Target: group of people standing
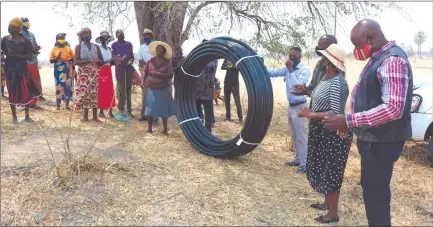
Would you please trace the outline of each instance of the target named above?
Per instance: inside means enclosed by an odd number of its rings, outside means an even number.
[[[411,137],[411,126],[410,109],[413,86],[412,70],[406,54],[394,41],[387,41],[377,21],[367,19],[357,23],[351,33],[351,41],[355,47],[354,55],[357,60],[369,60],[352,92],[350,101],[351,113],[345,114],[345,108],[349,93],[349,87],[346,81],[345,52],[333,35],[324,35],[319,40],[315,51],[322,58],[315,67],[310,85],[306,86],[310,76],[309,68],[301,62],[302,50],[297,47],[291,47],[286,65],[280,69],[267,71],[270,77],[285,77],[288,103],[288,121],[296,155],[295,160],[287,162],[287,166],[298,166],[297,173],[306,173],[308,181],[314,190],[325,195],[324,203],[311,204],[312,209],[328,210],[328,214],[319,216],[315,220],[322,223],[339,222],[338,201],[346,164],[354,133],[357,137],[357,146],[361,156],[361,182],[368,221],[370,226],[390,226],[390,184],[394,162],[398,160],[406,140]],[[95,41],[99,44],[92,43],[92,31],[87,27],[78,32],[79,44],[72,50],[64,33],[57,34],[55,44],[50,54],[50,61],[54,66],[57,110],[60,110],[61,102],[65,103],[65,109],[71,111],[70,102],[75,94],[74,109],[83,109],[83,121],[89,121],[89,109],[93,112],[92,121],[101,122],[98,117],[105,117],[104,110],[109,110],[109,116],[121,119],[123,115],[133,117],[131,99],[132,85],[138,74],[138,84],[142,89],[142,105],[140,121],[148,121],[148,133],[154,132],[152,126],[158,123],[158,117],[163,120],[164,134],[168,134],[167,119],[175,114],[175,104],[173,98],[173,82],[178,83],[184,58],[182,48],[177,47],[173,56],[172,48],[166,43],[154,40],[155,34],[148,28],[143,31],[143,43],[138,52],[139,72],[132,66],[134,59],[132,43],[126,41],[122,29],[115,32],[117,40],[109,48],[108,44],[114,40],[107,31],[102,31]],[[27,18],[13,18],[8,25],[9,34],[1,39],[2,63],[2,81],[6,82],[13,123],[17,123],[16,107],[25,107],[25,121],[31,121],[29,107],[37,108],[37,101],[42,98],[42,88],[36,58],[40,49],[33,34],[28,31],[30,26]],[[205,127],[211,132],[215,120],[213,104],[215,93],[220,87],[216,78],[217,60],[205,66],[195,84],[196,105],[200,117],[205,120]],[[234,64],[225,60],[221,68],[227,72],[224,82],[224,96],[227,121],[231,121],[230,106],[230,95],[234,95],[239,123],[243,121],[239,90],[239,73]],[[115,68],[116,89],[115,90],[111,68],[114,64]],[[113,110],[117,99],[118,114],[114,115]],[[306,96],[312,97],[308,106]],[[305,129],[309,118],[309,131]]]
[[[149,29],[143,29],[143,43],[138,50],[139,72],[133,67],[134,60],[133,47],[131,43],[125,40],[124,32],[120,29],[115,32],[116,41],[107,31],[102,31],[98,37],[92,43],[92,31],[88,28],[83,28],[77,34],[79,43],[73,50],[67,41],[65,33],[56,34],[55,43],[50,54],[50,61],[54,66],[54,75],[56,91],[56,108],[59,112],[63,101],[66,111],[83,110],[83,116],[82,121],[89,121],[89,111],[92,110],[92,121],[101,122],[100,118],[106,117],[104,111],[108,110],[109,117],[124,120],[133,117],[131,96],[133,84],[140,86],[142,90],[142,106],[139,121],[148,121],[148,133],[153,132],[152,127],[159,124],[159,117],[163,120],[164,134],[168,134],[167,118],[175,114],[175,104],[173,98],[173,76],[175,85],[179,81],[180,67],[184,60],[183,52],[181,47],[177,47],[173,57],[173,50],[166,42],[154,41],[156,35]],[[2,40],[2,54],[5,58],[3,70],[5,79],[8,89],[13,118],[13,123],[17,123],[16,108],[25,108],[26,121],[31,121],[29,107],[38,108],[37,103],[42,97],[42,87],[37,62],[37,56],[41,47],[37,45],[34,35],[27,30],[30,26],[28,18],[14,18],[9,24],[9,35]],[[204,68],[196,84],[196,97],[199,116],[206,121],[205,127],[210,131],[215,122],[213,106],[214,94],[220,88],[215,75],[217,68],[217,60]],[[222,69],[227,71],[225,86],[226,120],[230,122],[230,94],[233,92],[238,112],[239,120],[242,124],[242,112],[239,94],[239,71],[231,64],[224,62]],[[111,67],[115,66],[115,75],[116,85],[115,89]],[[117,105],[118,113],[114,114],[113,109]],[[73,107],[69,106],[73,100]],[[21,54],[17,56],[14,52]]]
[[[310,76],[309,68],[300,61],[302,52],[300,48],[291,48],[285,67],[275,70],[267,69],[270,77],[285,77],[287,96],[289,103],[289,126],[296,154],[295,160],[287,162],[287,166],[299,166],[297,173],[306,173],[308,181],[314,190],[325,195],[324,203],[311,204],[311,208],[329,211],[325,214],[314,219],[321,223],[339,222],[338,202],[349,152],[354,133],[357,137],[357,145],[361,158],[361,183],[368,222],[370,226],[391,226],[390,207],[391,194],[390,185],[394,164],[399,158],[406,140],[410,138],[412,133],[410,111],[413,87],[413,77],[410,63],[405,52],[393,42],[386,39],[379,24],[375,20],[367,19],[357,23],[351,31],[351,40],[355,48],[353,52],[355,58],[360,61],[369,60],[352,92],[350,101],[351,113],[345,114],[345,107],[349,94],[349,88],[345,78],[346,70],[345,64],[346,54],[343,48],[337,44],[337,39],[331,35],[324,35],[319,40],[315,52],[322,58],[315,67],[310,85],[306,86]],[[305,119],[309,119],[309,129],[307,134]],[[311,97],[310,106],[307,105],[306,96]]]

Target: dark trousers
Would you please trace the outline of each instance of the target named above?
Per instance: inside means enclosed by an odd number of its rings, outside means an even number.
[[[357,145],[361,158],[361,183],[363,190],[363,197],[369,226],[391,226],[390,208],[391,194],[390,183],[392,176],[394,164],[399,158],[402,152],[404,142],[380,143],[374,143],[358,140]]]
[[[239,87],[239,83],[226,82],[225,84],[224,82],[224,99],[226,111],[226,119],[231,119],[230,103],[231,97],[232,92],[233,94],[233,95],[237,110],[237,114],[240,121],[241,120],[243,119],[242,109],[240,100]]]
[[[132,84],[132,72],[129,71],[131,70],[125,70],[126,72],[126,81],[124,76],[119,80],[117,80],[116,89],[117,94],[118,104],[117,106],[118,110],[124,110],[126,104],[128,112],[132,112],[131,94]]]
[[[212,118],[212,112],[213,100],[196,100],[196,107],[200,118],[203,119],[202,107],[201,106],[203,105],[204,112],[205,128],[210,132],[211,132]]]

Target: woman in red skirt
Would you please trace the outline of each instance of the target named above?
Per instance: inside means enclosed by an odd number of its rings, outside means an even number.
[[[99,117],[105,117],[104,110],[110,109],[109,114],[110,118],[114,118],[113,111],[112,113],[112,108],[115,107],[115,95],[113,81],[111,66],[115,64],[115,61],[112,56],[112,49],[106,45],[110,42],[114,40],[107,31],[103,31],[98,38],[95,39],[96,43],[100,44],[101,53],[103,58],[104,64],[99,70],[99,78],[98,101],[98,107],[100,110]]]
[[[36,83],[30,78],[31,76],[28,70],[26,60],[30,60],[32,57],[33,48],[31,42],[20,33],[23,25],[23,23],[20,18],[15,18],[9,22],[8,31],[10,35],[6,36],[2,39],[1,46],[2,53],[7,56],[4,65],[4,69],[9,97],[9,103],[11,108],[13,121],[14,124],[18,123],[16,112],[16,106],[19,105],[25,106],[25,122],[31,122],[32,120],[29,114],[29,109],[28,107],[34,97],[40,97],[41,93]]]

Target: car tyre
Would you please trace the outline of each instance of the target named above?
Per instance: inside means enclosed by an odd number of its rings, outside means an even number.
[[[433,158],[433,137],[430,138],[430,139],[427,147],[431,158]]]

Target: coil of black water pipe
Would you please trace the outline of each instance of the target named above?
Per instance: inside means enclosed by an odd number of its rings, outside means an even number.
[[[190,143],[201,153],[218,158],[231,158],[244,155],[250,152],[258,146],[264,138],[269,128],[273,112],[273,94],[272,85],[263,61],[251,47],[244,43],[229,37],[219,37],[200,44],[191,51],[185,59],[181,67],[178,82],[175,87],[176,117],[185,136]],[[195,97],[195,83],[200,73],[205,67],[210,62],[221,58],[226,59],[236,65],[244,79],[248,95],[248,110],[244,125],[240,133],[234,138],[230,140],[222,140],[206,130],[198,116]]]

